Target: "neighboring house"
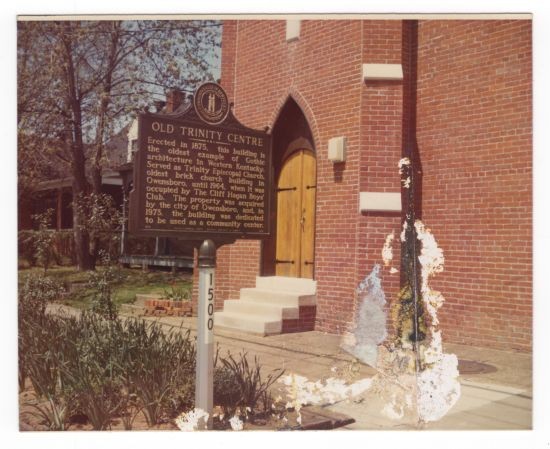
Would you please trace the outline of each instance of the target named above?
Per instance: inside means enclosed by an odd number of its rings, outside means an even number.
[[[38,182],[34,187],[32,194],[20,200],[19,209],[19,230],[32,229],[34,225],[32,216],[50,209],[54,210],[51,227],[57,230],[69,230],[73,227],[71,206],[72,200],[72,180],[68,164],[64,166],[60,164],[56,168],[56,176],[50,179]],[[119,208],[122,204],[122,179],[119,173],[113,169],[124,162],[126,158],[127,135],[129,124],[107,142],[104,150],[106,162],[102,174],[102,192],[111,195]]]
[[[58,177],[37,183],[31,195],[20,199],[18,215],[19,219],[18,230],[32,229],[37,226],[32,216],[53,208],[51,228],[61,232],[60,237],[63,242],[58,244],[65,256],[75,257],[70,253],[72,246],[67,240],[72,240],[72,232],[73,222],[71,205],[72,201],[72,180],[67,169],[58,169]],[[102,173],[102,192],[111,196],[116,206],[125,214],[127,213],[127,193],[131,186],[133,169],[132,158],[137,149],[138,121],[134,120],[124,127],[107,142],[104,149],[105,164]],[[139,238],[128,236],[125,226],[122,230],[120,254],[120,263],[127,265],[139,264],[145,267],[154,266],[183,267],[190,268],[193,264],[193,248],[181,243],[164,239]],[[167,105],[181,104],[184,97],[181,92],[169,92]]]
[[[128,234],[126,225],[122,231],[120,263],[126,265],[159,266],[166,266],[174,269],[179,267],[192,268],[193,264],[194,249],[193,245],[180,240],[157,237],[154,241],[153,249],[147,254],[140,252],[136,253],[129,244],[130,239],[145,241],[152,239],[139,239]],[[138,148],[138,120],[134,119],[126,128],[125,141],[120,146],[126,148],[125,161],[116,168],[121,178],[122,192],[123,196],[121,205],[124,217],[128,217],[128,194],[132,188],[133,178],[133,157]],[[177,113],[180,108],[184,108],[185,93],[173,90],[167,93],[166,102],[157,102],[156,107],[158,112]]]

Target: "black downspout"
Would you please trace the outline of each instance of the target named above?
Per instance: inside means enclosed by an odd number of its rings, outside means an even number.
[[[423,317],[423,307],[420,286],[420,269],[418,260],[419,244],[415,227],[415,221],[421,217],[421,202],[422,176],[420,160],[416,138],[416,112],[417,78],[418,28],[418,20],[404,20],[403,25],[403,63],[405,75],[405,80],[403,88],[403,116],[402,139],[403,143],[402,156],[410,161],[410,165],[402,164],[402,222],[406,222],[405,241],[401,245],[401,287],[410,287],[410,295],[406,299],[410,312],[411,332],[408,336],[418,355],[418,342],[422,341],[426,336],[421,324]]]

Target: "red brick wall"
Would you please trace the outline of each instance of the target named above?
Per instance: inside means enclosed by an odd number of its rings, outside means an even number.
[[[431,282],[448,299],[440,312],[445,341],[529,350],[531,342],[531,34],[529,21],[420,21],[418,35],[417,139],[423,168],[423,217],[446,254],[446,270]],[[332,332],[344,332],[353,315],[356,285],[381,258],[381,249],[387,234],[395,230],[394,267],[399,268],[399,246],[400,218],[398,214],[357,213],[359,191],[400,192],[397,165],[403,146],[402,117],[407,108],[406,85],[401,82],[364,82],[361,78],[362,63],[404,63],[405,79],[409,73],[402,21],[302,21],[301,38],[288,44],[285,40],[285,21],[245,21],[224,21],[222,83],[235,105],[235,114],[245,125],[257,128],[272,126],[289,93],[299,105],[309,122],[317,152],[316,278],[319,286],[315,329]],[[238,297],[238,288],[252,286],[260,269],[260,242],[242,241],[220,250],[217,283],[217,309],[225,299]],[[326,156],[328,138],[347,136],[347,161],[332,165]],[[388,301],[394,298],[399,286],[399,274],[382,273]]]
[[[361,103],[361,141],[360,190],[372,192],[401,192],[398,162],[401,157],[402,145],[403,81],[368,81],[362,83]],[[392,266],[399,269],[400,259],[400,250],[399,238],[401,217],[400,213],[376,212],[367,212],[359,216],[357,246],[358,281],[362,280],[372,269],[375,263],[381,264],[381,253],[387,235],[394,232],[395,238],[393,247],[394,257]],[[398,64],[402,62],[402,22],[398,20],[387,21],[363,21],[363,63]],[[388,303],[395,297],[399,289],[399,273],[391,274],[390,267],[384,267],[382,271],[383,286]]]
[[[431,283],[447,298],[440,312],[444,340],[461,343],[527,350],[531,348],[532,281],[531,277],[532,225],[532,172],[531,25],[530,21],[420,21],[419,28],[418,90],[418,139],[424,174],[423,185],[424,221],[432,230],[445,255],[445,271]]]
[[[288,333],[309,331],[314,330],[315,326],[316,316],[316,306],[300,306],[299,309],[299,315],[297,319],[284,319],[282,323],[282,333]]]
[[[236,40],[238,23],[237,21],[229,20],[225,20],[223,24],[222,56],[221,61],[221,78],[220,83],[231,100],[234,96],[234,92],[235,78],[234,80],[237,44]]]
[[[235,105],[235,114],[245,125],[257,128],[274,125],[278,112],[290,94],[301,108],[309,123],[317,150],[317,191],[316,276],[318,286],[317,329],[339,332],[351,316],[355,287],[358,279],[356,263],[359,168],[361,87],[361,56],[362,23],[358,21],[302,21],[300,40],[289,42],[285,40],[285,21],[258,21],[246,20],[225,28],[223,42],[236,33],[236,43],[227,46],[238,49],[230,62],[224,49],[222,81]],[[260,243],[240,242],[230,247],[231,279],[229,288],[218,293],[218,298],[236,297],[238,288],[253,285],[255,275],[259,273]],[[347,161],[343,164],[334,165],[327,160],[326,147],[328,139],[342,135],[348,137]],[[245,273],[242,267],[243,262],[255,268],[254,273]]]

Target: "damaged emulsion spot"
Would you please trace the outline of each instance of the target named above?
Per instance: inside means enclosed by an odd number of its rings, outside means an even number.
[[[442,340],[437,311],[442,306],[444,299],[440,292],[431,289],[428,283],[429,277],[443,271],[444,258],[442,250],[438,247],[434,237],[421,221],[417,220],[415,224],[418,238],[422,244],[422,249],[419,258],[422,267],[421,284],[422,298],[429,316],[429,337],[427,341],[420,345],[421,356],[418,377],[418,404],[420,420],[426,422],[438,420],[443,417],[456,402],[460,396],[460,384],[458,380],[458,360],[455,354],[444,354],[442,346]]]
[[[381,412],[390,419],[414,421],[419,424],[441,419],[460,398],[460,385],[458,381],[458,361],[456,355],[443,353],[441,330],[437,314],[444,301],[442,294],[430,288],[428,278],[443,271],[444,257],[431,232],[420,220],[415,220],[414,206],[411,196],[408,200],[409,206],[400,236],[403,278],[402,287],[390,308],[391,320],[395,330],[392,341],[387,341],[385,302],[385,296],[381,286],[380,266],[376,265],[357,290],[360,306],[351,332],[344,337],[343,348],[363,362],[377,369],[378,374],[373,377],[372,392],[385,400]],[[411,188],[411,162],[409,158],[399,160],[399,170],[403,188]],[[394,232],[387,236],[382,252],[382,258],[386,267],[391,265],[393,257],[392,247]]]
[[[379,372],[373,379],[374,390],[387,400],[381,411],[387,417],[398,420],[403,419],[414,420],[420,423],[441,419],[456,402],[460,395],[460,385],[458,381],[458,360],[454,354],[443,353],[441,333],[437,312],[445,300],[440,293],[431,289],[428,282],[429,277],[443,270],[444,257],[432,234],[418,219],[414,227],[422,248],[418,259],[421,266],[421,298],[424,312],[418,334],[422,336],[422,340],[415,343],[413,339],[413,306],[412,289],[410,285],[403,287],[392,307],[392,320],[396,329],[395,341],[382,344],[386,338],[386,316],[384,311],[385,297],[379,276],[380,266],[376,265],[371,273],[360,285],[357,291],[361,300],[361,304],[353,333],[345,339],[342,347],[363,362],[376,368]],[[408,230],[405,224],[404,231]]]
[[[357,289],[357,293],[361,304],[358,311],[356,319],[355,328],[348,334],[344,337],[343,348],[359,360],[371,366],[376,367],[378,355],[378,346],[387,338],[386,321],[386,314],[384,307],[386,303],[385,296],[381,286],[380,273],[380,265],[376,264],[372,271],[361,283]]]
[[[372,383],[372,379],[367,378],[348,384],[345,380],[331,377],[323,381],[319,380],[314,382],[309,380],[305,377],[294,374],[289,374],[278,381],[286,387],[286,396],[287,402],[285,406],[286,409],[294,409],[297,415],[296,422],[301,425],[301,416],[300,411],[303,406],[308,405],[320,405],[333,404],[345,400],[351,400],[358,397],[369,389]]]
[[[403,187],[407,189],[410,188],[411,184],[411,177],[409,176],[403,176],[406,172],[406,170],[410,167],[411,163],[410,158],[406,157],[400,160],[398,164],[399,169],[399,173],[401,176],[401,182]]]
[[[175,423],[181,431],[187,431],[206,430],[209,413],[199,408],[196,408],[186,413],[183,413],[175,419]]]
[[[395,235],[392,231],[392,233],[388,234],[385,241],[382,251],[382,255],[383,261],[385,266],[390,266],[393,259],[393,253],[392,244],[395,237]]]

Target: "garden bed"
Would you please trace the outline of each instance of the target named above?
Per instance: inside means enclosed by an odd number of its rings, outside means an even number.
[[[188,272],[174,274],[163,271],[152,271],[145,273],[139,269],[117,268],[117,276],[112,286],[112,301],[117,307],[123,304],[133,304],[137,294],[151,294],[168,297],[175,292],[185,298],[190,298],[192,286],[192,274]],[[72,267],[52,267],[47,270],[46,275],[59,282],[64,288],[65,292],[60,299],[63,304],[82,309],[90,309],[97,291],[90,283],[91,272],[81,272]],[[39,268],[19,269],[19,286],[21,287],[29,276],[36,276],[44,273],[43,269]],[[101,273],[106,267],[97,267],[97,273]]]
[[[194,409],[196,349],[194,336],[181,329],[165,331],[159,323],[135,318],[119,318],[111,306],[84,310],[75,315],[46,313],[46,303],[57,296],[59,287],[51,278],[37,277],[28,279],[19,291],[19,376],[21,429],[48,430],[175,429],[175,418]],[[214,373],[214,399],[220,408],[218,414],[226,417],[216,425],[220,429],[227,428],[229,419],[244,410],[251,417],[258,417],[272,410],[270,388],[283,372],[277,369],[262,378],[261,367],[257,358],[250,362],[244,353],[235,357],[228,353],[223,357],[216,354]],[[265,419],[262,424],[267,425],[270,419]]]
[[[19,426],[21,431],[46,431],[50,430],[41,418],[37,416],[35,406],[38,405],[44,407],[48,405],[46,400],[38,398],[29,380],[27,381],[24,389],[19,395]],[[173,419],[167,419],[153,426],[149,425],[144,412],[139,412],[133,421],[131,430],[136,431],[145,431],[149,430],[158,431],[180,431]],[[276,417],[270,416],[266,418],[256,418],[253,422],[247,421],[245,425],[245,430],[281,430],[282,425],[281,420]],[[65,431],[91,431],[95,430],[85,415],[75,415],[67,421]],[[214,413],[216,417],[213,424],[213,431],[220,431],[231,430],[230,424],[220,421],[217,417],[223,413],[220,407],[216,407]],[[130,430],[125,428],[124,420],[122,416],[114,416],[109,423],[106,430],[117,431],[121,431]]]
[[[24,390],[19,395],[19,423],[21,431],[45,431],[50,430],[42,418],[36,415],[36,405],[43,407],[47,407],[47,401],[38,397],[35,392],[30,381],[26,381]],[[175,430],[179,430],[172,419],[150,427],[143,412],[139,412],[136,417],[132,426],[132,430],[164,430],[168,431]],[[73,431],[89,431],[94,430],[93,426],[84,415],[75,415],[68,420],[66,430]],[[108,430],[126,430],[121,416],[114,416],[108,426]]]

